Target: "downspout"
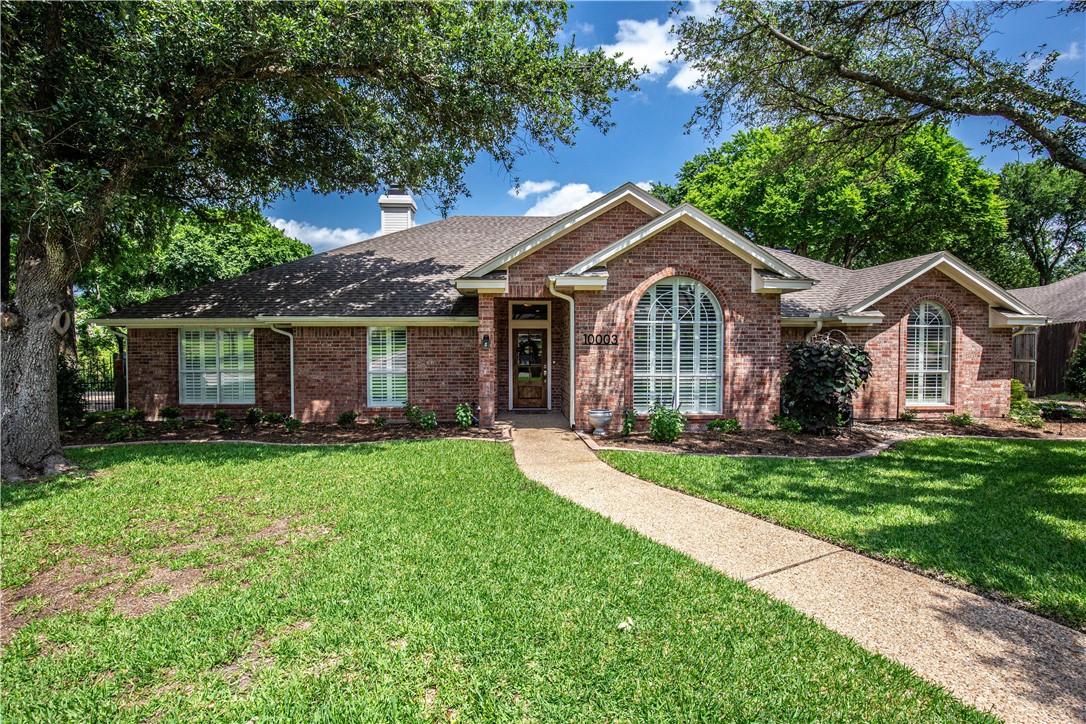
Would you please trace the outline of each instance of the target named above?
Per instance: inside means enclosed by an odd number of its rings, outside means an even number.
[[[123,356],[125,380],[125,410],[130,409],[129,384],[128,336],[126,332],[123,332],[116,328],[110,327],[110,331],[119,339],[123,340]]]
[[[292,333],[279,329],[274,326],[270,326],[271,331],[281,334],[289,338],[289,350],[290,404],[290,416],[295,419],[295,373],[294,350],[294,338]]]
[[[569,413],[570,430],[575,430],[575,309],[575,301],[573,297],[557,291],[554,279],[548,279],[548,288],[553,296],[567,300],[569,304]]]
[[[810,342],[821,330],[823,326],[823,322],[822,318],[815,318],[815,325],[814,329],[809,332],[805,337],[805,342]]]

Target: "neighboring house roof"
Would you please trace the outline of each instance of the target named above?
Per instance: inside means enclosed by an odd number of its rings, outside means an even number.
[[[458,216],[367,240],[146,303],[107,315],[102,322],[124,325],[125,320],[169,319],[249,319],[260,317],[287,322],[306,317],[356,318],[471,317],[477,315],[477,298],[460,295],[449,282],[556,221],[555,217]]]
[[[1009,291],[1039,313],[1048,317],[1051,323],[1086,321],[1086,272],[1045,286],[1015,289]]]

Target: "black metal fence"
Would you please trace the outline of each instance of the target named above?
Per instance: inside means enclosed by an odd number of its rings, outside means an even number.
[[[125,407],[124,394],[123,364],[118,364],[118,359],[87,358],[80,358],[78,367],[79,375],[85,389],[86,411],[91,412],[101,412]]]

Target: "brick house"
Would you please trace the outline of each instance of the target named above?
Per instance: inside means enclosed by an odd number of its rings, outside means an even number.
[[[813,333],[837,329],[873,353],[874,372],[856,404],[858,418],[888,418],[910,408],[922,414],[964,413],[987,418],[1007,413],[1013,330],[1046,321],[1025,304],[947,252],[852,271],[757,245],[688,204],[672,208],[630,183],[578,210],[560,217],[459,216],[415,227],[411,196],[395,191],[381,198],[383,233],[372,239],[120,311],[97,322],[127,330],[130,404],[155,415],[162,406],[178,405],[189,415],[256,406],[310,420],[330,420],[346,409],[398,419],[404,399],[449,419],[460,402],[478,402],[484,426],[507,410],[559,410],[578,428],[586,427],[589,408],[610,409],[617,428],[623,409],[647,410],[653,403],[680,404],[693,424],[717,417],[736,417],[747,427],[766,427],[777,411],[787,345]]]

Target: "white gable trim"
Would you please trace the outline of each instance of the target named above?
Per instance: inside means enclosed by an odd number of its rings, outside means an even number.
[[[906,274],[848,310],[846,315],[859,315],[876,303],[931,270],[937,269],[947,276],[990,304],[1004,307],[1015,313],[1030,316],[1039,316],[1031,309],[994,282],[948,252],[942,252],[918,268]]]
[[[607,262],[625,253],[655,235],[678,223],[685,223],[741,258],[754,268],[768,269],[792,280],[809,282],[805,289],[814,283],[774,256],[768,253],[742,235],[726,226],[689,204],[685,203],[674,208],[593,255],[588,257],[564,272],[561,276],[578,276],[596,267],[605,266]]]
[[[632,183],[626,183],[603,197],[568,215],[514,247],[465,274],[463,278],[481,277],[509,266],[622,203],[629,203],[653,217],[659,216],[671,208],[666,204]]]

